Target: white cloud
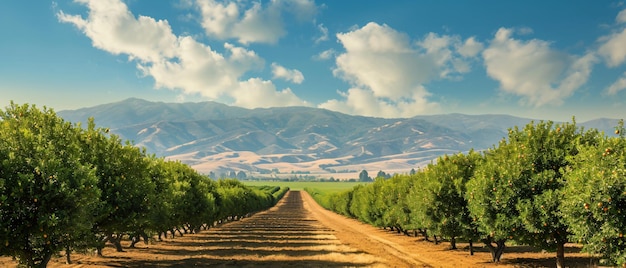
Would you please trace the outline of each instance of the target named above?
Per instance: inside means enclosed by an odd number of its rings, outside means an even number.
[[[439,104],[429,100],[431,95],[423,85],[435,79],[456,79],[462,74],[470,71],[470,63],[482,49],[483,45],[474,38],[468,38],[464,43],[459,36],[441,35],[429,32],[423,39],[414,42],[405,34],[397,31],[386,25],[370,23],[360,28],[356,28],[349,32],[337,34],[338,39],[346,51],[336,56],[336,67],[333,71],[334,75],[350,83],[352,88],[340,94],[343,100],[330,100],[320,105],[320,107],[355,114],[389,117],[408,117],[425,113],[431,113],[439,109]],[[332,57],[330,50],[316,56],[321,59]]]
[[[346,52],[336,57],[336,68],[334,72],[335,76],[340,77],[358,87],[367,87],[373,92],[374,96],[388,98],[392,100],[398,100],[411,94],[417,86],[430,80],[436,70],[431,58],[417,52],[411,47],[409,38],[404,34],[400,33],[385,25],[379,25],[375,23],[370,23],[365,26],[351,32],[338,34],[337,37],[346,50]]]
[[[336,51],[333,49],[330,49],[323,51],[313,57],[313,59],[318,60],[328,60],[335,56],[336,55]]]
[[[421,48],[425,50],[427,55],[432,58],[432,60],[437,68],[439,73],[439,77],[444,78],[452,78],[457,74],[462,74],[470,71],[470,64],[465,58],[475,57],[482,49],[483,45],[472,37],[468,39],[463,43],[459,36],[441,35],[431,32],[425,36],[425,38],[417,43]]]
[[[516,32],[521,35],[529,35],[535,32],[534,31],[532,28],[528,27],[522,27],[520,28],[516,28]]]
[[[500,82],[500,88],[505,92],[523,97],[524,102],[530,105],[539,106],[550,104],[560,105],[563,100],[568,97],[588,80],[593,65],[596,61],[596,57],[591,53],[583,56],[577,57],[552,49],[548,42],[535,39],[528,41],[524,41],[512,38],[513,29],[500,28],[489,45],[482,53],[487,73],[490,77]]]
[[[621,77],[606,89],[606,93],[609,95],[615,95],[619,92],[626,89],[626,73],[624,73]]]
[[[621,64],[626,61],[626,27],[620,32],[614,33],[608,36],[606,36],[600,39],[602,44],[598,50],[599,55],[601,55],[605,60],[608,66],[615,67]]]
[[[333,99],[323,103],[317,107],[336,111],[348,114],[354,114],[366,116],[389,118],[406,118],[414,116],[418,114],[429,114],[441,112],[439,104],[426,101],[429,93],[423,87],[419,87],[414,91],[414,95],[409,98],[396,101],[391,101],[375,96],[371,90],[359,88],[352,88],[345,92],[338,92],[345,99],[344,101]]]
[[[317,11],[317,8],[313,1],[309,0],[288,1],[282,0],[277,0],[271,1],[264,6],[261,2],[253,2],[251,6],[247,5],[249,1],[238,1],[232,0],[223,2],[219,2],[214,0],[197,0],[197,4],[202,14],[202,25],[208,35],[221,39],[236,38],[241,44],[258,43],[277,43],[280,38],[286,34],[285,25],[283,21],[283,13],[287,12],[294,15],[297,19],[302,20],[311,19]]]
[[[139,69],[146,75],[150,75],[154,78],[156,87],[162,88],[179,89],[189,94],[198,94],[212,99],[216,99],[226,94],[238,87],[238,80],[244,73],[253,68],[258,67],[262,64],[262,60],[253,52],[229,44],[225,44],[224,48],[230,52],[230,57],[227,57],[214,51],[209,47],[199,43],[189,36],[181,38],[179,50],[180,54],[177,61],[165,61],[155,62],[150,65],[138,65]]]
[[[119,0],[78,0],[89,8],[89,16],[85,19],[78,15],[68,15],[60,11],[58,15],[60,21],[73,24],[92,40],[94,47],[115,54],[127,54],[132,59],[137,59],[137,68],[145,75],[155,79],[155,87],[179,90],[184,94],[193,95],[200,95],[210,99],[233,99],[234,103],[250,107],[266,107],[270,104],[275,106],[303,104],[288,88],[278,92],[271,81],[264,81],[255,77],[241,82],[241,77],[250,71],[262,68],[263,60],[253,51],[227,43],[223,46],[223,54],[189,36],[178,36],[174,35],[167,21],[158,21],[141,15],[137,20],[124,3]]]
[[[622,31],[618,30],[607,36],[599,37],[599,41],[601,44],[598,50],[598,54],[603,57],[606,63],[610,67],[615,67],[625,62],[626,60],[626,39],[626,27],[624,27],[620,30]],[[626,8],[618,14],[616,18],[617,24],[626,23]]]
[[[478,55],[484,48],[484,46],[481,42],[477,41],[474,37],[470,37],[461,45],[457,47],[457,49],[460,55],[464,57],[474,57]]]
[[[93,41],[93,46],[116,55],[127,54],[132,59],[138,59],[142,61],[155,61],[176,56],[177,37],[173,34],[169,23],[165,20],[156,21],[152,18],[144,16],[135,17],[128,9],[126,5],[118,0],[77,0],[77,2],[84,4],[89,8],[88,18],[84,19],[78,15],[69,15],[61,11],[56,15],[61,22],[73,24]]]
[[[234,105],[247,108],[256,108],[261,107],[265,108],[269,107],[290,106],[311,106],[307,102],[300,100],[289,88],[279,91],[276,89],[274,84],[270,81],[264,81],[258,78],[252,78],[246,81],[239,82],[238,88],[233,91],[231,95],[235,100]]]
[[[295,83],[296,84],[300,84],[304,81],[304,77],[303,75],[299,70],[295,69],[288,69],[276,63],[272,63],[271,67],[272,67],[273,78],[278,78]]]
[[[328,28],[326,28],[323,24],[319,24],[317,27],[321,34],[318,38],[315,39],[315,42],[316,44],[321,42],[326,41],[329,39],[328,34]]]
[[[616,20],[618,23],[626,23],[626,9],[623,10],[617,15]]]

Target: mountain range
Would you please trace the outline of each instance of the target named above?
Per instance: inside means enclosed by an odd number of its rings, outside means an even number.
[[[295,107],[246,109],[213,102],[183,103],[171,103],[155,102],[132,98],[123,101],[74,110],[65,110],[57,113],[67,121],[85,123],[89,117],[93,117],[97,126],[110,128],[111,132],[158,156],[179,160],[190,165],[203,174],[245,171],[250,174],[281,174],[305,173],[323,177],[352,178],[360,171],[376,172],[380,170],[390,173],[405,173],[425,165],[442,155],[489,148],[506,136],[509,128],[516,126],[522,127],[533,120],[506,115],[478,115],[450,114],[391,119],[348,115],[318,108]],[[597,119],[579,124],[588,128],[596,128],[610,134],[617,123],[617,119]]]

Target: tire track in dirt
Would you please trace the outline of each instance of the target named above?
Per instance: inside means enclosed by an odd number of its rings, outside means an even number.
[[[337,231],[338,238],[344,243],[385,259],[384,263],[389,266],[396,267],[431,267],[429,264],[418,258],[420,256],[415,252],[411,252],[405,247],[396,243],[376,235],[377,231],[374,227],[363,224],[326,210],[316,203],[308,193],[303,192],[302,197],[306,208],[314,217],[322,222],[325,226],[330,226]]]
[[[275,207],[237,222],[232,222],[200,234],[197,238],[206,241],[205,247],[206,253],[216,258],[230,259],[227,265],[246,266],[275,265],[282,266],[331,267],[384,266],[379,258],[354,248],[344,245],[335,235],[335,231],[323,225],[317,220],[311,217],[311,213],[304,208],[301,192],[297,191],[289,191]]]

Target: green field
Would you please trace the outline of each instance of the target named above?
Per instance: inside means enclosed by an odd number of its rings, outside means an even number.
[[[285,182],[281,181],[242,181],[243,184],[251,186],[275,186],[288,187],[292,190],[304,190],[304,188],[311,188],[319,190],[326,193],[339,192],[351,189],[355,186],[359,184],[364,184],[361,182],[318,182],[312,181],[308,182],[304,181]]]

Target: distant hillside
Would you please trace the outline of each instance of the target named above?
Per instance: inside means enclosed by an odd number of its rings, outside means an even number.
[[[129,99],[124,101],[69,111],[62,111],[58,114],[71,122],[85,122],[89,116],[94,118],[98,126],[111,128],[112,132],[134,142],[138,146],[146,147],[148,152],[185,162],[202,172],[223,172],[243,170],[249,172],[265,172],[272,170],[286,173],[301,172],[339,176],[337,172],[366,170],[370,171],[405,172],[424,165],[441,155],[467,151],[471,149],[482,150],[490,147],[506,136],[507,129],[516,125],[523,126],[532,120],[505,115],[472,115],[456,114],[425,116],[418,116],[411,118],[389,119],[353,116],[317,108],[297,107],[259,109],[247,109],[229,106],[213,102],[189,103],[171,103],[151,102],[139,99]],[[618,120],[598,119],[580,125],[611,130]]]

